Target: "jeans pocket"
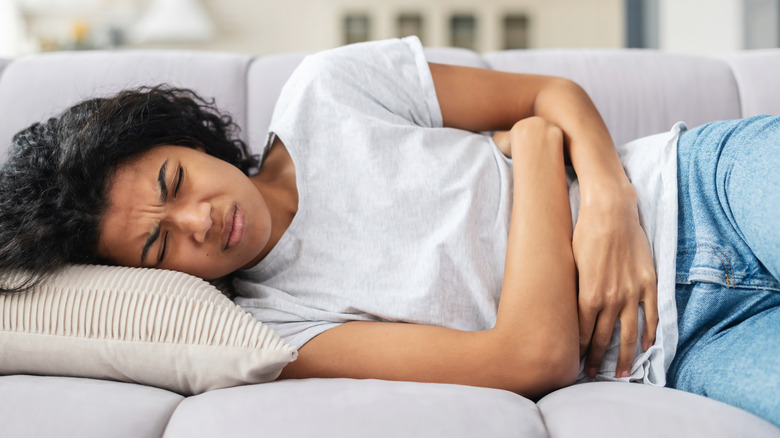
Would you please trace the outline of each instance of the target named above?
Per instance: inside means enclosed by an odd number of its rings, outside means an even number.
[[[677,256],[676,283],[680,284],[703,283],[712,283],[729,288],[742,288],[771,290],[780,292],[780,284],[752,253],[746,254],[737,251],[727,246],[717,244],[710,242],[704,242],[696,244],[678,247]]]

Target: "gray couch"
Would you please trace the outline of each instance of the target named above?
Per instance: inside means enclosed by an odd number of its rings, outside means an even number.
[[[17,375],[0,377],[0,437],[180,437],[303,436],[592,437],[630,436],[635,437],[780,437],[780,429],[744,411],[698,396],[670,389],[620,383],[588,383],[559,390],[535,402],[506,391],[451,385],[340,379],[316,379],[277,382],[218,390],[187,398],[165,390],[133,384],[63,377]],[[511,51],[480,55],[463,49],[428,49],[429,60],[521,72],[552,74],[572,78],[589,91],[617,143],[668,129],[680,119],[692,126],[712,120],[734,118],[763,113],[780,114],[780,50],[733,54],[719,59],[630,50],[599,51],[571,50]],[[35,121],[58,112],[78,100],[132,86],[164,82],[196,89],[205,96],[214,96],[218,105],[231,112],[243,129],[242,136],[256,152],[261,147],[279,89],[304,54],[290,54],[255,58],[233,54],[150,51],[57,53],[0,62],[0,153],[4,154],[13,133]]]

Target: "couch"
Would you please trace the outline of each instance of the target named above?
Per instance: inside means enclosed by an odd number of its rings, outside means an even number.
[[[623,383],[595,382],[566,387],[535,402],[507,391],[454,385],[343,379],[316,379],[281,381],[222,389],[188,397],[158,388],[129,383],[57,376],[0,375],[0,437],[148,437],[339,436],[556,437],[657,437],[661,436],[706,437],[780,437],[780,429],[745,411],[703,397],[671,389]],[[780,114],[780,49],[730,54],[712,58],[639,50],[546,50],[506,51],[482,54],[455,48],[427,48],[429,61],[483,67],[508,71],[559,75],[575,80],[589,92],[617,143],[669,129],[679,119],[693,126],[712,120],[743,117],[763,113]],[[0,62],[0,141],[3,157],[13,134],[33,122],[55,114],[80,99],[138,85],[164,83],[193,88],[231,113],[242,129],[242,137],[256,152],[262,146],[275,101],[284,82],[305,54],[295,53],[258,57],[237,54],[175,51],[56,52]]]

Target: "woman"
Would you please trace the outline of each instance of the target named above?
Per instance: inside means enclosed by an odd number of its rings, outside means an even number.
[[[47,270],[68,262],[101,262],[182,270],[211,280],[236,272],[237,301],[299,348],[299,359],[284,370],[283,377],[340,376],[447,382],[504,388],[535,398],[576,380],[583,352],[585,373],[592,377],[605,370],[619,379],[648,372],[634,359],[654,349],[658,323],[656,277],[648,236],[641,227],[636,189],[631,185],[603,123],[587,95],[571,81],[426,63],[416,38],[351,46],[308,58],[289,80],[277,105],[259,172],[245,177],[256,163],[230,135],[231,122],[181,91],[154,89],[85,102],[43,125],[35,125],[16,136],[14,154],[4,168],[1,187],[15,199],[3,198],[3,266]],[[706,374],[687,372],[698,365],[695,352],[708,323],[690,320],[681,312],[681,354],[672,365],[672,382],[709,383]],[[573,233],[565,161],[576,169],[581,203],[574,208],[578,221]],[[776,396],[769,396],[770,405],[747,408],[779,424]],[[619,351],[606,367],[602,364],[618,319]],[[708,143],[708,127],[684,134],[681,144]],[[681,241],[696,234],[684,225],[699,218],[681,206]],[[684,278],[676,299],[697,295],[696,278]],[[713,130],[750,131],[755,123],[737,122],[736,128],[713,124]],[[698,201],[681,185],[680,202],[695,205]],[[43,252],[59,256],[51,263],[36,259]],[[741,395],[726,394],[732,404],[742,403]],[[474,132],[504,130],[491,138]],[[20,226],[36,215],[38,227]],[[761,314],[778,313],[776,302]],[[713,394],[712,388],[691,388],[701,393]]]

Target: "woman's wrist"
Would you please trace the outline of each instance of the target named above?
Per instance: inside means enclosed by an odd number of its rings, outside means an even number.
[[[580,179],[580,195],[582,208],[597,208],[609,211],[621,210],[628,207],[635,211],[637,203],[637,194],[635,189],[630,183],[627,178],[619,179],[621,178],[603,178],[605,179],[588,180],[584,181]]]

